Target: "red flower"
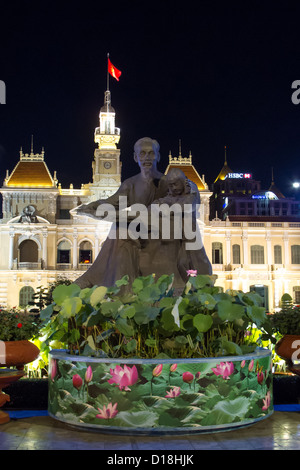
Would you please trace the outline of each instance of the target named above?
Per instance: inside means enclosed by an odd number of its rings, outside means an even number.
[[[22,323],[18,323],[17,326],[19,328],[23,327],[22,326]]]
[[[72,379],[73,385],[78,391],[80,390],[83,383],[82,378],[78,375],[80,374],[75,374]]]
[[[189,384],[193,382],[194,378],[194,375],[192,373],[188,372],[184,372],[182,375],[182,378],[184,382],[189,383]]]

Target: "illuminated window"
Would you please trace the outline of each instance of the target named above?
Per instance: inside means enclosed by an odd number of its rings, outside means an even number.
[[[87,241],[83,241],[80,245],[79,252],[79,262],[84,264],[88,264],[92,263],[92,247],[91,242]]]
[[[251,246],[251,264],[264,264],[264,247],[259,245],[255,245]]]
[[[300,264],[300,245],[295,245],[291,246],[291,263],[294,264]]]
[[[274,263],[277,264],[282,264],[282,247],[279,245],[275,245],[274,248]]]

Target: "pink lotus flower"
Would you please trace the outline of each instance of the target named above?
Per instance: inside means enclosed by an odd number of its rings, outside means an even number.
[[[112,403],[109,403],[106,408],[105,404],[102,409],[98,408],[98,409],[100,413],[96,415],[97,418],[102,419],[110,419],[115,417],[118,412],[117,408],[117,404],[116,402],[113,406]]]
[[[271,403],[271,395],[270,391],[268,391],[264,399],[263,400],[263,404],[264,404],[262,408],[262,410],[266,410],[270,407]]]
[[[189,384],[193,382],[194,378],[194,375],[192,373],[188,372],[184,372],[182,375],[182,378],[184,382],[189,383]]]
[[[82,379],[78,374],[74,374],[72,379],[73,385],[78,391],[80,390],[83,383]]]
[[[153,369],[152,373],[153,377],[157,377],[161,374],[163,367],[163,366],[164,365],[160,364],[158,365]]]
[[[85,374],[85,383],[88,383],[92,380],[93,374],[91,366],[88,366]]]
[[[197,275],[197,270],[188,270],[186,271],[188,276],[192,277],[196,277]]]
[[[136,383],[138,379],[138,373],[135,365],[131,368],[126,365],[124,365],[124,370],[121,366],[117,365],[114,369],[110,369],[110,373],[112,376],[112,378],[108,380],[109,385],[110,384],[116,383],[114,384],[118,385],[120,390],[125,389],[123,390],[128,391],[132,390],[128,387]]]
[[[241,368],[244,368],[246,362],[247,361],[243,360],[241,362]]]
[[[55,377],[57,373],[57,361],[54,359],[52,359],[51,362],[51,373],[50,377],[52,382],[54,382]]]
[[[174,386],[170,389],[172,390],[167,391],[167,395],[164,397],[169,398],[174,398],[180,395],[180,387]]]
[[[253,369],[254,365],[254,360],[252,359],[249,364],[248,369],[250,373]]]
[[[217,368],[212,368],[212,370],[215,374],[216,375],[222,375],[223,379],[228,379],[230,375],[234,372],[234,364],[231,362],[222,362],[215,367]]]
[[[174,372],[177,368],[177,364],[172,364],[170,367],[170,372]]]

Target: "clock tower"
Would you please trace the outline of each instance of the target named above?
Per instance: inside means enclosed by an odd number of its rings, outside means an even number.
[[[120,139],[120,129],[115,126],[115,111],[111,104],[111,94],[109,90],[106,90],[104,97],[104,104],[100,111],[99,119],[100,121],[100,126],[95,129],[94,140],[98,145],[94,153],[94,160],[92,165],[93,171],[93,183],[89,185],[94,199],[106,198],[115,193],[121,184],[121,173],[120,150],[116,147]]]

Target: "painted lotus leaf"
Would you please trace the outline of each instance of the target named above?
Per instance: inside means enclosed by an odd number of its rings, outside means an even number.
[[[119,412],[114,420],[116,426],[138,427],[145,428],[152,427],[156,424],[157,420],[157,414],[151,411],[139,411],[137,412]]]

